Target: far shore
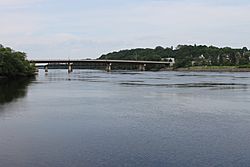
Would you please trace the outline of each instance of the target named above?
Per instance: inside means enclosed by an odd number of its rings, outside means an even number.
[[[240,68],[236,66],[211,66],[213,67],[206,66],[202,67],[204,66],[198,66],[196,67],[180,68],[176,68],[171,70],[175,71],[192,72],[250,72],[250,68]]]

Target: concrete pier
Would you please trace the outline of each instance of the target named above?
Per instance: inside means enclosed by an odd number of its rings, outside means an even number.
[[[107,72],[111,72],[112,70],[112,63],[108,63],[106,69]]]
[[[146,69],[146,64],[139,64],[139,71],[145,71]]]
[[[45,73],[48,73],[48,65],[45,65],[44,68],[45,69]]]
[[[73,63],[69,63],[68,66],[68,73],[72,73],[73,71]]]

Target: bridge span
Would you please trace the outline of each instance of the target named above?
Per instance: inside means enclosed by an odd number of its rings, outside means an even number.
[[[46,65],[45,66],[45,72],[48,72],[48,65],[51,64],[67,64],[68,66],[68,71],[69,73],[73,71],[73,65],[78,63],[85,64],[83,63],[94,64],[106,64],[106,69],[107,71],[111,71],[112,69],[112,64],[125,64],[130,65],[128,64],[134,65],[138,65],[140,71],[145,71],[147,65],[158,65],[173,66],[174,64],[175,63],[173,58],[169,58],[169,59],[162,61],[144,61],[126,60],[109,60],[91,59],[74,59],[70,60],[62,59],[51,59],[45,60],[41,59],[35,60],[29,60],[30,63],[39,64],[48,64]]]

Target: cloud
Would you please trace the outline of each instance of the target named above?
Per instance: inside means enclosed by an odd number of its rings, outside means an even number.
[[[249,5],[218,5],[208,4],[204,2],[200,3],[188,1],[146,1],[140,0],[140,3],[130,2],[130,5],[120,6],[115,7],[111,5],[103,6],[96,6],[82,10],[83,3],[72,3],[70,8],[64,3],[64,0],[60,2],[62,8],[58,8],[56,1],[44,1],[45,4],[37,8],[33,6],[26,10],[0,11],[0,14],[6,16],[1,19],[0,43],[6,44],[20,50],[27,52],[30,58],[81,58],[90,57],[95,58],[100,56],[101,54],[116,50],[138,47],[154,47],[158,45],[167,46],[175,46],[179,44],[202,44],[224,46],[241,47],[250,43],[250,39],[245,35],[250,33],[250,16]],[[35,2],[27,0],[22,2],[13,0],[8,4],[27,4]],[[7,1],[0,1],[0,4]]]

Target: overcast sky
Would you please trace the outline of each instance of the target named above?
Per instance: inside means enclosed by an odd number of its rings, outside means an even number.
[[[1,18],[0,31],[0,42],[2,44],[27,53],[29,59],[46,58],[98,58],[101,54],[123,49],[147,47],[153,48],[159,45],[166,47],[175,46],[179,44],[202,44],[220,46],[241,47],[246,46],[250,49],[250,0],[211,0],[207,2],[204,0],[93,0],[89,1],[81,0],[0,0],[0,14]]]

